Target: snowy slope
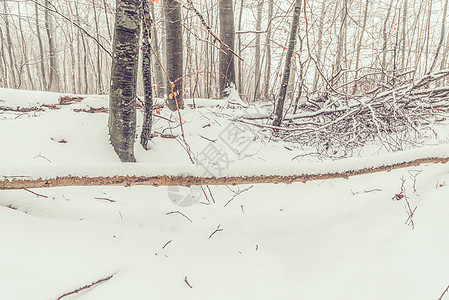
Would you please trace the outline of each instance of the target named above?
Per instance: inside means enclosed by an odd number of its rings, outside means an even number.
[[[153,187],[67,187],[43,189],[0,191],[0,299],[56,299],[62,295],[112,275],[110,279],[65,299],[367,299],[438,299],[449,283],[449,241],[446,236],[449,229],[449,165],[434,164],[342,179],[290,184],[257,184],[253,186],[212,186],[208,189]],[[62,165],[94,176],[100,164],[110,166],[110,171],[126,172],[127,168],[120,164],[108,142],[107,133],[107,114],[74,113],[74,108],[107,107],[107,96],[89,96],[80,103],[36,112],[0,112],[0,133],[3,143],[0,149],[0,177],[27,170],[58,174]],[[242,172],[289,172],[293,170],[343,168],[365,163],[378,164],[387,159],[403,159],[431,153],[443,156],[449,151],[444,143],[446,129],[441,128],[440,146],[385,157],[353,158],[350,165],[329,161],[319,163],[310,155],[300,160],[292,158],[311,149],[266,140],[267,131],[241,128],[254,140],[244,149],[221,137],[231,123],[226,115],[238,116],[249,112],[243,107],[215,106],[205,98],[200,109],[187,109],[183,114],[187,142],[196,158],[212,144],[226,152],[231,161],[220,175]],[[152,139],[152,149],[146,153],[136,143],[136,156],[141,166],[154,169],[140,172],[178,172],[194,168],[179,140],[158,136]],[[56,104],[60,95],[0,89],[0,106],[38,107],[44,104]],[[175,122],[156,117],[155,134],[180,134],[175,115],[161,109],[160,115]],[[191,199],[191,206],[180,205],[175,196]],[[408,207],[415,211],[411,226]],[[363,152],[373,154],[378,149],[371,148]]]

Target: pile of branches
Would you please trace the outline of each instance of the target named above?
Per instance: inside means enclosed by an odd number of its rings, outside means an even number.
[[[314,101],[312,105],[302,105],[300,114],[286,115],[284,119],[284,126],[280,128],[273,128],[279,138],[315,147],[319,153],[334,154],[338,151],[341,155],[345,155],[369,142],[378,141],[389,151],[403,150],[411,146],[415,146],[436,134],[433,128],[436,123],[444,121],[449,117],[449,86],[437,86],[449,74],[449,70],[442,70],[425,76],[417,80],[399,80],[388,88],[380,87],[359,95],[351,95],[331,88],[320,97],[325,101]]]

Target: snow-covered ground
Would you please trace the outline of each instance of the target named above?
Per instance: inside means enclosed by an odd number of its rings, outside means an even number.
[[[449,166],[445,164],[431,164],[342,179],[289,184],[259,184],[240,186],[219,186],[183,188],[171,187],[67,187],[25,190],[0,190],[0,299],[53,299],[105,278],[114,277],[61,299],[438,299],[449,284]],[[91,171],[102,165],[121,165],[108,142],[106,113],[86,113],[73,110],[107,107],[107,96],[87,96],[82,102],[41,111],[22,112],[0,111],[0,177],[11,176],[14,169],[44,175],[69,166],[84,166]],[[229,121],[230,117],[269,113],[262,108],[249,108],[223,103],[218,108],[211,100],[201,99],[196,101],[198,109],[187,108],[183,114],[184,129],[191,154],[197,160],[210,158],[211,152],[219,163],[203,165],[197,172],[223,175],[250,171],[289,173],[308,163],[308,168],[344,168],[345,162],[319,162],[309,155],[300,160],[292,158],[312,150],[300,146],[268,140],[266,131]],[[177,116],[161,108],[155,120],[151,151],[145,151],[136,143],[137,164],[156,172],[178,174],[193,168],[180,136]],[[61,95],[0,89],[0,107],[37,107],[56,103]],[[438,128],[440,146],[399,154],[393,159],[430,154],[442,156],[449,152],[445,144],[447,128]],[[378,157],[366,158],[379,150],[373,147],[364,150],[365,157],[347,161],[346,168],[368,161],[371,165],[383,161]],[[191,206],[178,203],[179,198],[190,200]],[[409,219],[410,211],[414,211],[413,219]]]

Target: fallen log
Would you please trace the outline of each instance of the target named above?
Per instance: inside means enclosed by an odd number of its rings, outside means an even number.
[[[147,175],[141,171],[150,165],[142,164],[146,167],[132,170],[133,164],[126,165],[127,175],[108,175],[118,169],[112,169],[95,172],[99,167],[94,165],[90,171],[86,171],[88,175],[58,175],[54,177],[18,175],[4,175],[2,180],[0,176],[0,190],[15,189],[56,187],[67,186],[131,186],[135,185],[168,186],[217,185],[232,185],[262,183],[281,183],[306,182],[310,181],[343,178],[347,179],[352,176],[368,174],[415,166],[424,164],[445,163],[449,162],[449,156],[446,152],[445,156],[439,155],[428,157],[416,157],[405,160],[392,154],[388,163],[379,164],[377,158],[363,159],[345,159],[337,162],[310,164],[294,175],[294,169],[288,173],[281,174],[282,169],[278,170],[278,174],[274,174],[274,169],[266,171],[272,175],[246,175],[242,173],[235,175],[230,175],[210,177],[202,176],[197,169],[189,168],[187,172],[183,171],[177,175]],[[341,168],[348,163],[351,169]],[[130,174],[133,170],[137,174]],[[354,167],[354,162],[359,165]],[[5,173],[0,168],[0,172]]]

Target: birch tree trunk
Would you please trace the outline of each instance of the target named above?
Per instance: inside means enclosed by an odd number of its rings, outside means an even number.
[[[301,9],[301,0],[295,0],[294,11],[290,29],[289,40],[285,61],[284,70],[280,90],[277,101],[276,106],[274,119],[273,124],[275,126],[280,126],[283,118],[283,111],[285,99],[289,81],[290,73],[292,58],[296,43],[296,38],[299,24],[299,20]]]
[[[109,132],[111,144],[122,162],[135,162],[134,151],[134,144],[136,128],[136,87],[138,64],[139,43],[140,31],[140,6],[141,0],[117,0],[116,7],[116,15],[113,46],[113,57],[111,75],[109,110]]]
[[[234,19],[233,0],[219,0],[219,14],[220,36],[221,41],[225,44],[232,50],[234,50],[235,29],[234,26]],[[234,56],[232,52],[228,51],[223,45],[219,45],[221,50],[219,54],[219,79],[220,97],[223,98],[227,95],[225,89],[231,86],[235,86],[235,79]]]
[[[175,0],[164,0],[163,2],[166,21],[166,61],[166,71],[171,82],[167,82],[167,88],[166,93],[168,94],[167,105],[170,110],[175,111],[178,109],[184,109],[183,94],[183,44],[182,35],[181,12],[181,4]]]

